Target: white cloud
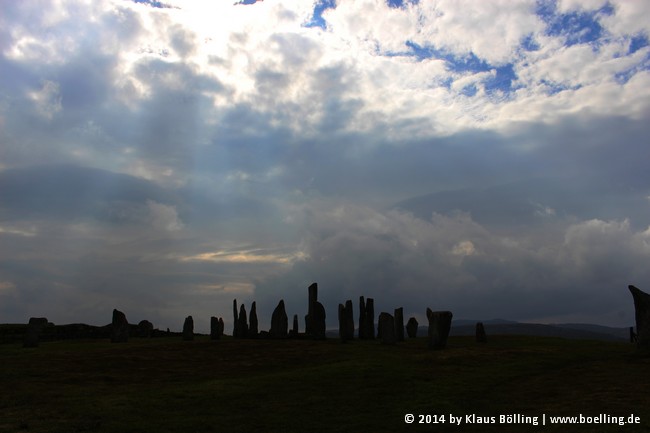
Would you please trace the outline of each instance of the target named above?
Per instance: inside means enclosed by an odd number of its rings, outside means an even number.
[[[158,203],[152,200],[148,200],[147,205],[149,212],[150,223],[154,228],[172,232],[181,230],[184,226],[178,215],[174,206]]]

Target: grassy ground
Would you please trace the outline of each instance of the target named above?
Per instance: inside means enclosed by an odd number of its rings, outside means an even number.
[[[642,432],[650,429],[650,359],[637,356],[631,344],[532,337],[492,336],[487,345],[478,345],[469,337],[451,338],[446,351],[427,351],[424,338],[385,347],[374,341],[337,342],[232,340],[210,341],[204,336],[187,343],[178,338],[132,339],[123,345],[97,340],[42,343],[39,348],[25,349],[17,344],[0,344],[0,432],[233,432],[271,431],[286,432],[491,431],[506,432],[547,431]],[[581,415],[640,416],[641,425],[548,425],[548,416]],[[547,417],[547,425],[503,424],[466,424],[465,415],[493,416],[516,414]],[[418,415],[445,415],[445,424],[418,424]],[[461,426],[449,425],[449,414],[464,417]],[[408,412],[417,416],[414,425],[405,424],[404,417]]]

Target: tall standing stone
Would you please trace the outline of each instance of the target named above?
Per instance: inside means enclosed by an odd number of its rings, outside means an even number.
[[[365,334],[367,339],[375,339],[375,326],[374,317],[375,319],[374,310],[374,299],[369,297],[366,301],[366,306],[365,310],[366,312],[366,316],[364,320],[364,325],[366,328]]]
[[[378,323],[378,331],[382,344],[396,344],[397,341],[395,331],[395,324],[394,317],[388,313],[384,312],[379,314]]]
[[[312,330],[311,335],[313,339],[320,340],[326,339],[326,315],[325,310],[323,306],[320,302],[316,301],[314,304],[311,318],[311,322]]]
[[[313,334],[313,317],[315,305],[318,300],[318,286],[316,282],[313,282],[308,288],[308,313],[305,318],[305,334],[309,335]]]
[[[484,326],[482,322],[478,322],[477,324],[476,322],[476,328],[475,332],[476,336],[476,342],[481,343],[486,343],[487,341],[487,337]]]
[[[114,309],[113,311],[112,320],[111,341],[112,343],[127,342],[129,335],[129,326],[128,322],[124,313],[118,310]]]
[[[220,331],[220,325],[219,320],[217,317],[213,316],[211,317],[210,326],[210,336],[211,340],[219,340],[221,336]]]
[[[284,301],[280,300],[278,304],[272,313],[270,334],[271,338],[278,339],[282,339],[287,338],[288,334],[288,318],[285,307]]]
[[[239,338],[238,319],[238,314],[237,301],[235,298],[233,301],[233,334],[232,334],[234,338]]]
[[[365,320],[366,318],[366,310],[364,297],[360,295],[359,306],[359,320],[358,335],[359,339],[367,339],[366,332]]]
[[[192,341],[194,338],[194,325],[192,316],[188,316],[185,320],[183,326],[183,340],[186,341]]]
[[[292,328],[293,333],[297,335],[299,332],[299,324],[298,315],[296,314],[294,314],[293,321],[293,330]]]
[[[417,319],[415,317],[411,317],[408,321],[406,327],[407,335],[411,338],[415,338],[417,337],[418,325]]]
[[[629,285],[628,288],[632,294],[635,308],[636,335],[637,347],[643,350],[650,350],[650,294],[644,292],[632,285]]]
[[[395,331],[396,341],[400,342],[405,340],[404,331],[403,306],[394,310]]]
[[[253,302],[251,306],[250,316],[249,319],[249,323],[248,338],[252,338],[254,339],[258,337],[258,320],[256,310],[256,302]]]
[[[429,343],[429,348],[434,350],[445,349],[448,337],[451,327],[451,323],[453,315],[450,311],[437,311],[435,312],[427,308],[427,316],[429,323],[428,333]]]
[[[237,320],[237,330],[238,334],[235,338],[247,338],[248,334],[248,323],[246,311],[244,304],[240,306],[239,316]]]
[[[38,347],[39,343],[40,336],[43,330],[48,324],[47,318],[35,318],[33,317],[29,319],[27,327],[26,333],[24,338],[23,347],[29,348],[30,347]]]

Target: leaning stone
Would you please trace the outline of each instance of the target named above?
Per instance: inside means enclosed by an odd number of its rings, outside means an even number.
[[[636,334],[637,348],[650,351],[650,294],[644,292],[632,285],[628,286],[633,298],[635,310]]]
[[[418,327],[418,323],[415,317],[411,317],[408,321],[406,327],[407,335],[411,338],[416,338],[417,336]]]
[[[394,317],[388,313],[384,312],[379,314],[378,323],[378,333],[381,337],[380,338],[382,344],[396,344],[397,341],[395,331],[395,324]]]
[[[143,338],[151,338],[153,334],[153,324],[147,320],[143,320],[138,323],[137,332],[138,337]]]
[[[194,325],[192,316],[188,316],[185,320],[184,322],[183,329],[183,340],[188,341],[192,341],[194,338]]]
[[[277,305],[272,314],[271,323],[271,328],[269,332],[271,338],[278,339],[283,339],[287,338],[288,334],[288,318],[285,307],[284,301],[280,300],[279,304]],[[293,322],[297,321],[297,317],[295,317]]]
[[[475,330],[476,336],[476,341],[479,343],[485,343],[487,342],[487,338],[483,323],[479,321],[476,325],[476,332]]]
[[[41,334],[43,330],[48,324],[47,318],[36,318],[32,317],[29,320],[23,344],[23,347],[29,348],[30,347],[38,347],[39,343],[39,339]]]
[[[434,312],[427,308],[427,315],[429,322],[428,336],[429,338],[429,348],[436,350],[445,348],[451,327],[451,323],[453,315],[450,311],[438,311]]]
[[[129,335],[129,326],[128,322],[124,313],[118,310],[114,309],[113,311],[112,322],[111,341],[112,343],[127,342]]]
[[[401,307],[394,310],[395,331],[396,339],[399,343],[400,342],[405,340],[404,335],[404,327],[403,312],[403,308]]]
[[[258,320],[256,312],[256,302],[252,302],[249,320],[248,338],[252,338],[253,339],[257,338],[258,334]]]

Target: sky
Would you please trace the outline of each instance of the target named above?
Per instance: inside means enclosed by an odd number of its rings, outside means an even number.
[[[505,319],[542,323],[578,322],[631,327],[635,316],[628,283],[650,292],[650,1],[586,0],[531,1],[365,0],[28,1],[0,1],[0,323],[26,323],[30,317],[46,317],[54,323],[109,324],[113,307],[123,311],[132,324],[147,318],[159,329],[180,330],[185,316],[193,315],[197,331],[208,332],[210,316],[224,317],[227,334],[232,331],[232,300],[249,305],[255,300],[261,329],[269,329],[272,310],[283,298],[290,316],[307,314],[307,286],[316,281],[330,328],[337,325],[338,304],[352,298],[357,321],[359,295],[374,298],[376,314],[403,306],[405,315],[426,323],[425,309],[451,310],[457,319]]]

